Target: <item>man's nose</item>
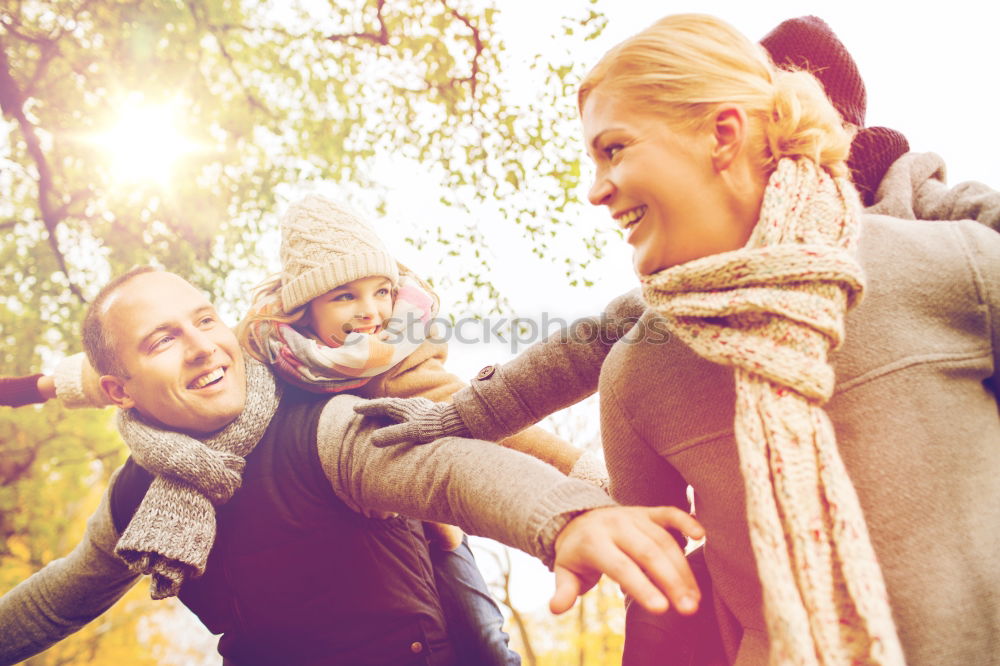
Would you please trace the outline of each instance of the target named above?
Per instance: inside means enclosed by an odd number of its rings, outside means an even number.
[[[187,355],[189,361],[199,361],[213,354],[218,346],[209,334],[193,326],[187,337]]]

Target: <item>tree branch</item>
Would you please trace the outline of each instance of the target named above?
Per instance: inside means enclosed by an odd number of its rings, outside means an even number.
[[[56,198],[51,168],[45,155],[35,127],[27,118],[23,109],[25,97],[13,77],[7,56],[5,43],[0,39],[0,109],[4,114],[14,118],[18,124],[28,152],[35,164],[38,174],[38,202],[42,220],[47,232],[48,244],[56,259],[60,270],[65,274],[70,290],[81,303],[87,302],[81,290],[73,281],[69,273],[64,254],[59,246],[56,230],[64,218],[60,213],[65,207],[56,209],[53,202]]]
[[[467,27],[471,32],[474,48],[474,52],[471,63],[471,72],[470,76],[458,79],[453,79],[449,84],[453,86],[457,83],[469,83],[472,96],[475,97],[476,88],[479,69],[479,59],[484,49],[484,45],[478,28],[468,18],[449,6],[446,0],[442,0],[442,4],[449,13]]]
[[[204,27],[213,37],[232,74],[236,80],[249,104],[271,118],[276,117],[273,112],[251,92],[244,79],[238,70],[235,60],[229,52],[219,33],[225,32],[206,20],[202,20],[197,10],[197,5],[192,0],[187,0],[186,5],[197,25]]]
[[[325,39],[332,42],[341,42],[352,38],[363,39],[383,46],[388,45],[388,33],[382,12],[385,4],[385,0],[377,0],[376,5],[376,15],[379,26],[379,33],[363,32],[359,32],[344,34],[334,34],[326,36]]]

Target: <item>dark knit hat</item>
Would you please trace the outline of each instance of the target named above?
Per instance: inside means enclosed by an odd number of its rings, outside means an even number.
[[[865,86],[854,60],[843,44],[823,20],[814,16],[805,16],[785,20],[764,37],[760,43],[767,49],[776,65],[781,66],[790,65],[811,72],[819,79],[832,103],[846,121],[860,127],[864,126],[867,100]]]
[[[878,186],[891,164],[910,149],[907,139],[898,131],[883,127],[865,128],[867,98],[865,86],[854,59],[823,19],[813,16],[805,16],[786,20],[771,31],[760,42],[768,51],[777,66],[791,66],[809,71],[820,81],[834,106],[845,120],[857,127],[858,131],[852,143],[847,165],[865,206],[872,206]]]

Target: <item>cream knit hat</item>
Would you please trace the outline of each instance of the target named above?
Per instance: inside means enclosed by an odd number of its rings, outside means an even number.
[[[291,206],[282,218],[280,224],[282,238],[280,252],[282,268],[281,283],[281,298],[284,311],[288,312],[337,287],[357,279],[372,276],[386,276],[395,285],[399,278],[397,264],[370,226],[351,212],[320,196],[310,195]]]

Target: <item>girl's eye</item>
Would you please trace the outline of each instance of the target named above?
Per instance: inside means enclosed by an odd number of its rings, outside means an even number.
[[[377,296],[384,297],[388,296],[390,294],[390,290],[387,288],[380,288],[376,293]]]
[[[353,295],[349,293],[342,293],[335,296],[330,300],[335,301],[348,301],[353,300]]]
[[[623,145],[618,143],[614,143],[606,146],[603,151],[605,155],[609,160],[613,160],[624,147]]]

